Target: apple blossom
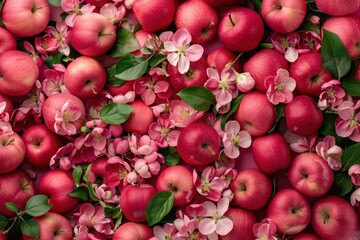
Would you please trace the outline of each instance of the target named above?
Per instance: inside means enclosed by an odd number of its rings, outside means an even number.
[[[154,226],[153,230],[154,232],[155,237],[148,239],[151,240],[164,240],[173,239],[177,231],[174,225],[172,224],[167,223],[162,227],[158,225]]]
[[[318,136],[317,134],[313,134],[309,136],[303,136],[292,133],[291,131],[287,129],[283,129],[284,133],[283,135],[286,140],[289,144],[290,149],[295,152],[300,153],[307,152],[311,152],[315,151],[315,147],[318,140]]]
[[[7,133],[11,133],[13,131],[12,128],[11,123],[9,123],[10,118],[9,113],[5,112],[6,104],[5,100],[4,102],[0,102],[0,134],[7,132]]]
[[[341,137],[347,137],[354,141],[359,142],[360,142],[360,112],[356,110],[360,109],[360,100],[355,103],[351,101],[344,101],[338,108],[338,112],[339,116],[335,125],[335,129],[337,134]]]
[[[84,145],[86,137],[86,135],[80,135],[75,139],[74,144],[75,148],[71,154],[71,161],[74,163],[79,163],[92,162],[96,160],[99,156],[95,155],[97,154],[101,154],[99,155],[103,154],[98,152],[100,151],[95,151],[95,150],[92,145],[88,147]]]
[[[28,41],[24,41],[23,45],[28,54],[31,56],[36,63],[38,67],[41,67],[43,65],[43,61],[41,57],[39,56],[37,52],[35,52],[34,46],[29,43]]]
[[[249,72],[237,73],[234,69],[234,71],[236,75],[236,86],[239,91],[245,93],[251,91],[255,86],[255,79],[253,78]]]
[[[53,94],[62,92],[67,93],[68,93],[68,91],[65,86],[64,81],[64,74],[66,69],[63,65],[59,64],[54,64],[52,69],[48,69],[44,70],[44,75],[45,79],[42,83],[42,90],[46,96],[49,96]]]
[[[64,12],[68,13],[68,14],[65,19],[65,23],[70,27],[73,27],[76,19],[79,16],[86,13],[90,13],[94,11],[96,7],[91,5],[92,4],[81,4],[85,1],[83,0],[62,0],[61,3],[61,8],[62,8]]]
[[[55,169],[58,165],[61,169],[68,170],[70,170],[72,166],[71,158],[71,154],[75,148],[74,144],[70,142],[64,146],[58,149],[58,150],[54,156],[50,159],[50,161],[49,165],[51,169]]]
[[[175,125],[170,121],[168,115],[165,116],[157,117],[157,121],[150,124],[149,128],[148,133],[151,139],[155,140],[157,145],[161,148],[164,148],[168,146],[175,147],[177,146],[177,140],[179,136],[180,132],[180,131],[175,129]]]
[[[360,188],[358,188],[354,191],[353,191],[350,197],[350,202],[352,206],[356,207],[360,205]]]
[[[240,154],[239,148],[246,148],[250,147],[251,143],[251,137],[249,133],[248,132],[244,130],[240,130],[240,124],[236,121],[228,121],[225,125],[225,133],[222,139],[222,141],[224,145],[224,153],[230,158],[237,158]]]
[[[111,135],[110,131],[106,128],[98,127],[96,127],[92,129],[90,133],[87,134],[84,140],[84,146],[87,147],[93,147],[95,151],[99,151],[100,152],[104,150],[106,146],[107,142],[107,138],[108,140],[111,136]]]
[[[355,186],[360,186],[360,165],[358,164],[354,164],[356,165],[353,165],[349,168],[348,173],[348,174],[351,178],[352,182]]]
[[[169,83],[167,82],[166,78],[159,78],[144,77],[137,79],[134,84],[135,94],[140,95],[142,99],[146,105],[150,105],[154,103],[157,97],[164,99],[169,95],[170,89]],[[161,96],[164,95],[163,97]]]
[[[108,159],[106,169],[105,167],[105,172],[106,172],[105,176],[100,176],[104,178],[104,182],[107,186],[111,186],[115,187],[119,185],[123,185],[123,186],[127,185],[126,179],[129,172],[131,172],[131,168],[129,164],[124,160],[117,156],[115,156]]]
[[[196,121],[203,116],[204,112],[201,112],[197,111],[183,101],[181,100],[173,100],[170,102],[169,111],[169,118],[172,123],[177,127],[183,128],[187,126],[191,123]]]
[[[274,32],[271,36],[271,41],[275,49],[281,53],[284,54],[285,58],[290,62],[295,62],[297,59],[299,54],[296,48],[300,39],[299,35],[298,34],[293,32],[289,33],[280,33]]]
[[[216,176],[216,170],[214,167],[208,166],[210,167],[206,167],[202,172],[200,177],[194,169],[193,172],[193,182],[195,187],[199,194],[204,196],[208,199],[214,201],[218,201],[221,197],[221,195],[226,186],[226,182],[225,180],[221,178]]]
[[[314,51],[318,52],[320,50],[321,46],[321,40],[320,36],[316,33],[312,31],[308,31],[304,32],[300,32],[298,33],[300,37],[300,42],[299,40],[297,51],[300,53],[298,54],[303,54]]]
[[[340,87],[341,83],[340,81],[336,80],[332,80],[323,84],[322,83],[321,89],[323,92],[322,91],[319,97],[318,106],[318,107],[322,109],[325,109],[329,107],[334,107],[338,106],[343,102],[346,95],[345,91]]]
[[[113,204],[118,204],[119,202],[119,196],[117,192],[116,191],[115,187],[111,186],[107,186],[106,184],[96,185],[98,184],[93,184],[93,187],[98,198],[106,203]]]
[[[117,22],[118,21],[125,16],[126,12],[126,9],[124,5],[117,6],[113,3],[105,3],[100,9],[100,14],[104,15],[105,16],[113,23]]]
[[[318,142],[315,148],[318,155],[320,156],[327,162],[331,169],[335,170],[339,170],[342,166],[341,161],[342,149],[338,146],[336,145],[336,141],[335,137],[331,136],[326,136],[323,140]]]
[[[134,165],[134,170],[138,173],[140,177],[145,178],[149,178],[154,175],[158,175],[161,167],[159,162],[158,162],[156,158],[145,159],[141,158],[134,158],[133,161],[135,162]]]
[[[276,236],[276,234],[277,228],[274,222],[269,218],[266,218],[262,220],[261,223],[256,223],[253,227],[254,236],[256,237],[256,240],[278,240],[278,238],[274,236]]]
[[[279,104],[280,103],[289,103],[293,98],[293,93],[292,93],[295,89],[296,85],[296,81],[292,78],[289,76],[289,72],[285,69],[281,69],[277,70],[277,75],[274,77],[270,76],[266,78],[264,84],[267,89],[267,90],[266,94],[270,102],[271,102],[275,105]]]
[[[81,110],[70,100],[69,100],[65,102],[60,111],[56,113],[55,118],[54,128],[56,133],[63,135],[73,135],[77,133],[76,128],[73,122],[77,121],[81,116]]]

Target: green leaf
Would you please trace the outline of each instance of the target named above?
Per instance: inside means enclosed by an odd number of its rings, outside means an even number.
[[[322,59],[322,64],[325,70],[329,71],[333,75],[335,79],[339,79],[345,75],[349,71],[351,67],[351,60],[350,56],[340,38],[336,34],[329,31],[323,28],[323,35],[321,51]]]
[[[126,55],[126,56],[119,60],[116,65],[116,72],[115,77],[122,80],[128,80],[126,81],[134,80],[144,75],[144,74],[147,70],[148,66],[148,60],[143,57],[136,56],[130,55]]]
[[[241,94],[232,101],[231,104],[229,111],[221,118],[221,127],[224,131],[224,128],[228,118],[234,113],[236,112],[239,106],[242,99],[245,95],[246,94]]]
[[[115,77],[116,73],[116,64],[113,65],[108,68],[107,67],[106,73],[107,71],[107,83],[111,85],[112,86],[116,87],[121,85],[125,83],[126,81],[119,79]]]
[[[113,46],[107,54],[108,55],[115,58],[118,57],[122,57],[134,51],[139,50],[139,46],[134,34],[134,33],[124,28],[122,28],[117,31],[116,40]]]
[[[88,191],[90,198],[94,201],[99,201],[99,200],[96,194],[91,182],[87,182]]]
[[[133,109],[130,105],[117,103],[111,103],[106,105],[105,105],[101,108],[100,113],[100,119],[104,122],[108,124],[114,124],[114,125],[123,123],[123,122],[127,121]]]
[[[91,171],[92,165],[93,164],[89,164],[86,169],[83,177],[83,179],[87,184],[89,181],[89,176]]]
[[[179,155],[176,149],[172,147],[168,146],[170,147],[159,149],[159,153],[163,155],[165,157],[165,161],[166,165],[171,166],[177,165],[180,161],[181,160]]]
[[[354,77],[350,77],[352,78],[342,80],[341,86],[347,94],[348,94],[355,97],[359,97],[360,95],[360,80],[358,80]]]
[[[251,0],[254,5],[256,11],[259,12],[260,12],[262,5],[262,1],[258,0]]]
[[[8,224],[9,223],[9,219],[6,217],[0,214],[0,229],[4,229]]]
[[[360,143],[356,143],[344,149],[341,158],[342,165],[347,171],[352,165],[356,164],[360,164]]]
[[[50,210],[51,209],[51,205],[49,205],[48,201],[48,197],[44,195],[34,195],[26,202],[25,211],[25,212],[31,216],[40,216],[44,214]]]
[[[273,132],[275,129],[279,121],[283,116],[284,118],[284,106],[286,105],[282,104],[277,104],[276,106],[275,104],[276,116],[276,120],[273,126],[268,132],[269,133]]]
[[[48,0],[48,3],[53,6],[57,7],[61,6],[61,1],[63,0]]]
[[[169,213],[173,206],[174,201],[174,197],[172,193],[164,191],[163,191],[156,193],[152,198],[147,206],[146,211],[146,216],[148,223],[149,227],[161,221],[163,217],[167,215]]]
[[[212,92],[208,89],[202,86],[196,86],[192,87],[186,88],[176,94],[182,99],[182,100],[193,108],[198,111],[205,111],[209,110],[211,105],[214,101],[215,97]]]
[[[36,221],[32,219],[28,219],[21,222],[21,229],[22,233],[23,233],[28,236],[34,238],[38,238],[40,234],[40,230],[39,223]]]
[[[319,133],[324,136],[328,136],[327,135],[338,137],[337,136],[335,129],[335,122],[338,116],[338,114],[332,113],[325,113],[323,123],[320,129],[319,128]]]
[[[83,170],[81,166],[79,165],[77,165],[73,171],[72,174],[74,180],[76,184],[79,184],[80,183],[83,172]]]
[[[347,194],[352,190],[353,186],[351,179],[351,177],[346,173],[348,172],[337,172],[335,175],[333,184],[331,188],[331,192],[341,197],[345,196]]]
[[[154,68],[155,67],[164,61],[167,57],[167,56],[162,54],[158,54],[149,59],[149,64],[150,68]]]
[[[83,187],[79,187],[75,188],[72,192],[68,193],[68,195],[73,197],[78,198],[82,200],[87,201],[89,198],[87,188]]]
[[[7,202],[6,201],[5,206],[9,211],[17,213],[19,212],[19,209],[15,203],[11,202]]]
[[[54,64],[60,64],[62,61],[62,57],[65,56],[61,53],[59,52],[54,54],[53,54],[48,57],[45,62],[46,65],[50,68],[52,68]]]

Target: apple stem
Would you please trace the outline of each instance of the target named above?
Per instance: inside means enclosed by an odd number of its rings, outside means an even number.
[[[205,33],[213,28],[215,24],[214,23],[212,20],[209,25],[207,27],[202,29],[201,32],[204,33]]]
[[[10,138],[10,140],[6,142],[5,140],[2,145],[5,146],[7,146],[16,140],[12,138],[11,140]]]
[[[241,54],[238,54],[236,58],[232,61],[230,61],[230,62],[226,64],[225,68],[229,68],[233,66],[234,65],[237,60],[238,62],[238,60],[243,54],[244,53],[239,53]]]
[[[209,148],[207,144],[203,144],[202,148],[209,152],[213,157],[215,154],[215,152],[210,148]]]
[[[229,12],[228,16],[230,20],[230,22],[231,22],[234,27],[235,25],[235,23],[232,18],[230,13]]]

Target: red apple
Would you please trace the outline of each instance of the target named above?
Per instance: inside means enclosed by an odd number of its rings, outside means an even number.
[[[189,169],[185,167],[180,165],[175,165],[177,166],[172,166],[168,167],[161,171],[157,179],[156,184],[156,188],[157,192],[164,191],[172,192],[174,196],[174,206],[183,206],[187,204],[195,197],[196,191],[193,182],[193,177],[192,173]]]
[[[348,240],[352,239],[351,236],[355,233],[358,228],[358,219],[357,214],[355,210],[348,201],[340,197],[336,196],[327,196],[320,199],[313,205],[312,212],[312,226],[314,230],[322,239],[331,240],[337,240],[341,239]]]
[[[105,54],[112,47],[116,40],[116,30],[114,25],[110,21],[107,17],[98,13],[87,13],[76,18],[74,25],[71,32],[71,38],[70,42],[75,49],[83,55],[90,56],[99,56]]]
[[[256,169],[247,168],[239,171],[237,177],[230,183],[230,188],[234,194],[233,202],[238,206],[250,210],[258,210],[262,208],[267,204],[270,199],[272,192],[272,184],[269,179],[265,174],[260,171]]]
[[[222,7],[227,6],[238,3],[238,0],[203,0],[206,2],[211,5],[215,7]]]
[[[175,7],[175,0],[135,0],[133,4],[133,8],[134,15],[136,19],[144,30],[148,32],[154,32],[166,29],[173,21],[175,13],[176,8]]]
[[[256,223],[256,219],[254,213],[250,211],[239,208],[229,208],[227,212],[226,211],[225,216],[229,217],[233,222],[233,228],[228,234],[224,236],[220,236],[220,240],[232,240],[236,239],[247,240],[252,240],[255,238],[254,237],[252,229],[254,224]]]
[[[115,231],[115,232],[112,238],[114,240],[147,240],[154,236],[152,229],[148,226],[140,223],[127,222],[123,224]]]
[[[294,240],[320,240],[320,238],[314,234],[310,233],[301,233],[297,235],[293,238],[291,239]]]
[[[11,116],[12,114],[13,108],[13,104],[11,100],[8,96],[5,95],[0,93],[0,103],[1,103],[5,102],[6,104],[5,108],[3,112],[4,113],[10,114],[8,115]]]
[[[299,95],[294,97],[292,101],[285,105],[284,112],[287,126],[290,131],[296,134],[304,136],[310,135],[317,132],[321,126],[323,122],[323,115],[321,111],[317,107],[315,100],[309,96],[305,95]]]
[[[277,232],[281,234],[293,235],[301,232],[309,225],[311,217],[311,209],[308,201],[305,197],[295,190],[291,189],[283,189],[276,193],[272,200],[270,202],[267,209],[267,216],[273,220],[277,227]]]
[[[44,124],[35,125],[30,127],[23,132],[22,138],[25,144],[26,152],[25,156],[25,160],[31,164],[32,166],[41,168],[45,167],[49,167],[49,163],[52,156],[56,153],[58,149],[62,147],[62,142],[59,136],[50,131]]]
[[[252,50],[256,48],[260,42],[263,36],[264,32],[264,26],[261,18],[258,13],[251,9],[241,7],[233,8],[226,13],[221,20],[219,26],[218,35],[220,40],[224,47],[232,51],[239,52],[246,52]]]
[[[24,95],[31,91],[32,88],[39,75],[39,69],[37,65],[29,55],[21,51],[17,50],[10,50],[0,55],[0,93],[10,96],[19,96]]]
[[[360,5],[360,1],[358,0],[334,0],[330,1],[324,0],[315,0],[315,3],[317,7],[320,11],[332,16],[341,16],[348,15],[354,13],[359,9]]]
[[[152,122],[154,117],[152,109],[143,102],[143,101],[139,100],[135,100],[135,101],[129,104],[134,109],[131,113],[130,116],[127,121],[123,123],[123,125],[124,129],[129,133],[134,132],[140,133],[138,134],[143,134],[147,133],[149,127]]]
[[[130,91],[134,91],[134,81],[127,81],[121,85],[117,86],[113,86],[109,84],[106,84],[106,90],[113,96],[120,95],[124,95],[128,92]]]
[[[19,135],[15,132],[2,132],[4,133],[0,133],[0,174],[8,173],[16,169],[23,162],[25,155],[25,145],[23,141]]]
[[[15,38],[9,31],[2,27],[0,27],[0,55],[5,52],[11,50],[15,50],[17,49],[16,40]]]
[[[147,206],[151,199],[156,193],[156,191],[154,187],[148,184],[143,184],[139,185],[128,185],[124,187],[121,191],[120,206],[124,215],[129,221],[134,222],[146,222],[146,214],[145,216]]]
[[[261,15],[266,24],[270,27],[273,31],[281,33],[286,33],[295,31],[302,23],[306,15],[307,9],[306,1],[302,0],[262,0]]]
[[[90,3],[92,5],[96,6],[96,7],[100,8],[107,3],[111,1],[112,0],[85,0],[86,3]]]
[[[2,13],[2,20],[6,28],[13,34],[19,37],[27,37],[34,36],[42,32],[46,27],[50,19],[50,12],[51,14],[50,6],[47,0],[12,0],[10,1],[5,1],[3,6]]]
[[[236,60],[237,56],[232,52],[223,47],[220,47],[210,52],[207,58],[208,67],[209,66],[214,68],[220,73],[225,68],[227,64]],[[231,66],[238,72],[242,72],[242,63],[238,60]]]
[[[253,91],[246,94],[241,101],[238,108],[234,114],[234,118],[240,123],[242,129],[247,131],[253,136],[261,136],[267,133],[273,126],[275,122],[276,118],[276,113],[274,105],[270,102],[265,94]]]
[[[50,211],[61,214],[68,212],[76,207],[80,199],[67,195],[73,191],[75,182],[72,177],[71,172],[60,169],[55,169],[46,171],[44,175],[39,179],[38,188],[38,193],[46,195],[49,199],[49,204],[53,207],[51,207]]]
[[[189,164],[194,166],[203,165],[213,162],[217,159],[220,151],[220,138],[218,132],[212,127],[204,123],[192,123],[183,129],[180,134],[178,140],[177,149],[180,156],[182,160]]]
[[[16,213],[9,211],[5,206],[5,202],[11,202],[15,204],[19,209],[24,209],[26,203],[35,193],[34,185],[28,175],[23,171],[19,169],[7,174],[0,174],[0,190],[1,188],[0,195],[0,214],[10,217],[16,216]]]
[[[217,12],[212,6],[201,0],[194,0],[190,1],[186,1],[179,5],[176,10],[175,19],[175,24],[178,29],[182,28],[186,28],[189,32],[192,37],[192,42],[202,44],[214,39],[217,33],[219,21],[219,17]]]

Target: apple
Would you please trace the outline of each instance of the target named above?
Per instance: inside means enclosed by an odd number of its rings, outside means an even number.
[[[73,235],[73,229],[71,225],[69,220],[63,216],[57,213],[52,212],[48,212],[43,215],[36,217],[32,218],[39,224],[40,232],[39,237],[36,239],[41,240],[68,240],[72,239]],[[23,235],[23,239],[26,240],[35,240],[35,238],[30,237],[24,234]]]
[[[291,160],[290,148],[284,137],[278,133],[272,133],[267,135],[261,136],[253,140],[252,149],[253,156],[257,166],[258,166],[261,171],[267,174],[272,174],[279,170],[288,168],[290,164]]]
[[[0,174],[3,174],[8,173],[16,169],[23,161],[25,157],[25,146],[24,142],[19,135],[15,132],[2,132],[4,133],[0,133]]]
[[[254,89],[265,94],[267,90],[264,83],[266,78],[276,76],[278,69],[284,69],[288,70],[289,66],[288,62],[283,55],[274,49],[262,49],[250,57],[250,59],[244,63],[243,68],[243,72],[249,72],[255,81],[255,85]]]
[[[203,0],[206,2],[211,5],[215,7],[222,7],[227,6],[238,3],[238,0]]]
[[[150,125],[153,121],[154,117],[152,109],[148,106],[141,100],[136,100],[129,104],[134,109],[131,113],[130,116],[127,121],[123,123],[124,130],[128,132],[128,133],[135,132],[139,133],[140,134],[146,134]]]
[[[298,135],[306,136],[311,135],[317,132],[320,128],[323,122],[323,116],[322,112],[318,109],[315,101],[312,97],[305,95],[299,95],[294,97],[292,101],[285,105],[284,112],[287,128],[292,132]]]
[[[212,6],[201,0],[193,0],[191,1],[186,1],[182,3],[177,7],[174,21],[177,29],[186,28],[189,32],[192,38],[192,42],[200,44],[206,43],[215,38],[218,30],[219,21],[219,17],[217,12]]]
[[[263,0],[261,8],[261,15],[266,24],[275,32],[284,33],[292,32],[296,30],[302,23],[306,15],[307,9],[306,1],[302,0]]]
[[[2,20],[5,28],[18,37],[29,37],[34,36],[42,32],[47,26],[49,22],[51,13],[50,6],[47,0],[13,0],[9,1],[4,1],[2,12]]]
[[[64,82],[65,86],[70,93],[80,98],[88,98],[93,97],[99,94],[102,90],[105,85],[107,77],[105,69],[101,63],[93,58],[85,56],[80,56],[73,61],[68,65],[64,75]]]
[[[95,6],[99,8],[100,8],[107,3],[108,3],[112,0],[85,0],[85,2]]]
[[[217,131],[212,127],[204,123],[197,122],[193,123],[181,130],[178,140],[177,149],[180,156],[183,161],[189,164],[194,166],[205,165],[214,161],[218,159],[219,154],[220,150],[220,137]]]
[[[263,173],[257,169],[252,168],[248,168],[239,171],[235,179],[231,182],[229,187],[234,194],[233,202],[238,206],[250,210],[258,210],[262,208],[267,204],[270,199],[272,192],[272,184],[267,176]]]
[[[102,55],[106,53],[112,47],[116,40],[116,30],[114,25],[110,21],[107,17],[98,13],[88,13],[77,17],[72,28],[70,42],[75,49],[83,55],[93,57]]]
[[[190,67],[188,71],[186,73],[182,74],[179,72],[177,67],[173,66],[170,64],[167,65],[167,71],[169,75],[168,79],[170,86],[176,91],[174,92],[178,92],[186,88],[194,86],[203,86],[208,79],[207,73],[206,71],[208,66],[206,61],[204,57],[201,57],[198,61],[194,62],[190,62]]]
[[[7,30],[5,28],[1,27],[0,28],[0,55],[5,52],[11,50],[15,50],[17,49],[17,45],[15,37]]]
[[[0,93],[9,96],[19,96],[24,95],[30,92],[35,82],[38,78],[39,74],[39,69],[37,65],[29,55],[21,51],[17,50],[10,50],[0,55]]]
[[[318,9],[322,12],[332,16],[341,16],[348,15],[354,13],[359,9],[360,5],[360,1],[358,0],[335,0],[331,1],[323,0],[315,0],[315,3]]]
[[[349,15],[336,17],[331,17],[326,20],[325,21],[322,26],[322,29],[325,29],[333,33],[337,34],[343,43],[349,54],[352,59],[358,58],[360,55],[360,16],[353,14]]]
[[[143,29],[141,29],[137,31],[136,30],[135,34],[134,34],[140,48],[143,48],[147,43],[150,38],[156,39],[156,35],[154,33],[148,32]]]
[[[297,191],[293,189],[284,189],[279,191],[278,191],[270,202],[267,208],[267,217],[273,220],[277,227],[277,232],[281,234],[293,235],[301,232],[309,225],[311,217],[311,208],[307,199]]]
[[[322,93],[321,87],[323,84],[333,79],[333,76],[323,68],[322,63],[322,58],[320,53],[316,52],[309,53],[300,55],[296,61],[290,65],[289,72],[291,77],[295,79],[296,83],[296,91],[300,94],[317,97]]]
[[[261,136],[267,133],[273,126],[275,122],[276,118],[276,113],[274,105],[270,102],[265,94],[255,91],[253,91],[246,94],[241,101],[238,108],[234,114],[234,118],[240,123],[241,129],[248,131],[251,136]]]
[[[134,81],[126,81],[126,82],[122,84],[117,86],[113,86],[109,84],[106,84],[105,87],[108,92],[113,96],[120,95],[124,95],[128,92],[130,91],[134,91]]]
[[[223,236],[219,236],[221,240],[232,240],[236,239],[249,240],[253,240],[254,238],[253,232],[252,230],[253,226],[256,222],[256,218],[253,212],[244,209],[238,208],[229,208],[225,214],[225,216],[231,219],[233,223],[233,228],[228,234]]]
[[[123,224],[118,228],[117,228],[112,238],[114,240],[148,240],[154,236],[152,229],[148,226],[144,224],[131,222],[127,222]]]
[[[9,118],[12,114],[13,110],[13,104],[11,100],[8,96],[5,95],[0,93],[0,103],[6,102],[5,103],[6,105],[3,111],[3,115],[5,113],[9,114]]]
[[[192,173],[189,169],[185,167],[180,165],[175,165],[177,166],[172,166],[168,167],[161,171],[157,179],[156,184],[156,188],[157,192],[164,191],[172,192],[174,196],[174,206],[178,207],[183,206],[187,204],[195,197],[196,191],[193,182],[193,177]]]
[[[231,51],[230,51],[223,47],[219,47],[212,51],[211,51],[207,57],[207,62],[209,67],[213,67],[214,68],[220,73],[226,67],[228,63],[235,61],[235,63],[231,66],[238,72],[242,72],[242,63],[238,60],[235,59],[237,58],[236,54]]]
[[[152,198],[156,193],[155,189],[152,185],[146,184],[142,184],[140,185],[128,185],[124,187],[121,191],[120,206],[124,215],[129,221],[134,222],[146,222],[146,209],[148,204]]]
[[[334,175],[333,171],[329,166],[327,162],[315,153],[301,153],[294,158],[289,168],[288,173],[288,177],[292,186],[297,190],[304,195],[308,197],[319,197],[325,195],[328,191],[332,185],[334,179]]]
[[[0,175],[0,190],[1,188],[0,195],[0,214],[10,217],[16,216],[16,213],[8,210],[5,205],[6,202],[11,202],[15,204],[19,209],[24,209],[26,203],[35,193],[35,189],[33,183],[28,175],[24,171],[17,169],[9,173]]]
[[[39,125],[34,125],[25,130],[21,137],[25,144],[26,153],[25,154],[25,160],[33,166],[35,167],[42,168],[49,167],[50,160],[53,155],[56,154],[57,150],[63,146],[62,142],[59,136],[50,131],[44,124],[37,124]]]
[[[148,32],[154,32],[166,29],[173,21],[174,19],[176,8],[174,0],[135,0],[132,9],[134,13],[135,18],[139,23],[141,25],[142,29]]]
[[[38,185],[38,193],[46,195],[49,199],[49,204],[53,207],[51,207],[50,211],[61,214],[66,213],[70,211],[76,207],[80,199],[68,195],[74,188],[75,182],[72,177],[71,172],[60,169],[53,169],[45,172],[39,180]]]
[[[314,230],[322,239],[331,240],[340,240],[338,239],[350,240],[352,235],[355,233],[358,228],[358,217],[356,212],[349,202],[342,198],[337,196],[330,195],[322,198],[315,202],[312,208],[312,226]]]
[[[256,48],[260,42],[264,34],[264,25],[261,18],[258,13],[251,9],[242,7],[237,7],[232,9],[225,13],[219,24],[218,35],[221,42],[226,49],[237,52],[246,52],[252,50]]]
[[[293,238],[291,239],[294,240],[320,240],[320,238],[314,234],[310,233],[301,233],[297,235]]]

